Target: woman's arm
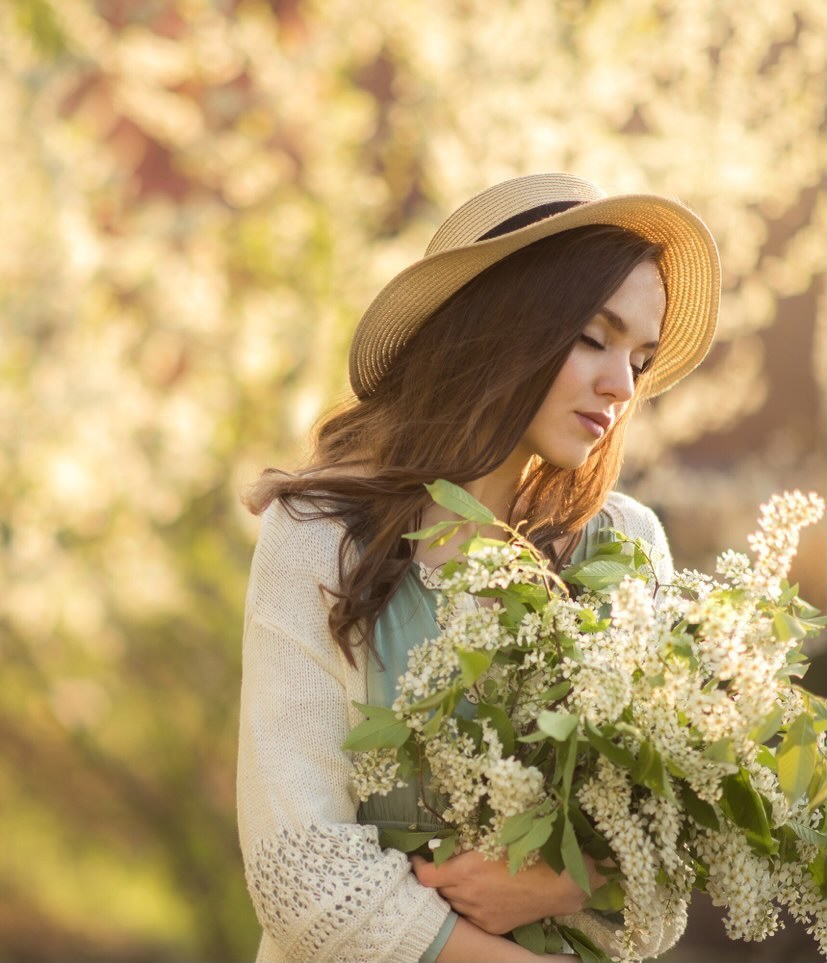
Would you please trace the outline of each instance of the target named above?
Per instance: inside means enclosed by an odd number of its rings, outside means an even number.
[[[326,521],[295,521],[273,508],[264,521],[251,576],[245,625],[238,765],[238,814],[240,838],[249,892],[264,933],[259,959],[341,961],[356,959],[413,963],[430,947],[450,909],[435,891],[419,886],[404,854],[380,848],[376,827],[357,825],[357,803],[350,784],[351,760],[341,747],[352,723],[351,700],[365,701],[358,688],[364,672],[349,667],[329,635],[326,604],[318,584],[335,585],[338,547],[337,527]]]
[[[557,955],[538,955],[505,938],[488,933],[465,919],[459,918],[451,935],[437,958],[437,963],[511,963],[536,963],[536,961],[558,961],[558,963],[571,963],[572,957]]]

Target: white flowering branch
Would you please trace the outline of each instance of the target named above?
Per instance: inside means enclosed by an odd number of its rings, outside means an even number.
[[[558,873],[565,869],[589,892],[582,851],[617,867],[592,897],[592,913],[621,914],[622,925],[606,927],[603,948],[593,945],[580,930],[539,922],[514,933],[522,944],[549,953],[564,940],[585,959],[640,960],[656,926],[681,919],[693,889],[705,889],[726,911],[727,932],[735,939],[761,940],[780,927],[780,907],[805,924],[823,952],[827,949],[827,749],[827,704],[795,682],[807,669],[801,643],[822,629],[826,620],[786,582],[801,528],[822,516],[823,502],[795,491],[769,500],[750,543],[754,558],[727,551],[718,559],[718,579],[696,572],[679,572],[668,586],[657,583],[649,547],[616,531],[587,559],[556,575],[533,545],[455,485],[442,481],[428,487],[437,502],[460,517],[409,537],[446,540],[467,523],[502,529],[503,540],[473,536],[432,578],[439,591],[440,634],[413,648],[392,708],[361,707],[368,718],[351,733],[345,747],[356,751],[355,784],[361,799],[417,777],[421,805],[445,828],[435,833],[398,833],[384,840],[408,851],[430,839],[439,862],[460,848],[475,847],[492,858],[506,858],[513,871],[544,858]],[[468,597],[489,599],[488,605],[468,605]]]

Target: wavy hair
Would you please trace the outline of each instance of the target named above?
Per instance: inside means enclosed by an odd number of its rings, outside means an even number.
[[[249,510],[259,515],[276,498],[296,517],[335,517],[347,527],[339,552],[339,585],[323,587],[334,600],[328,617],[332,636],[353,665],[352,647],[363,643],[372,648],[376,620],[400,585],[412,563],[414,544],[401,536],[417,528],[430,499],[423,485],[440,477],[461,485],[495,471],[516,447],[585,326],[641,261],[658,262],[661,248],[627,229],[600,225],[577,228],[536,241],[489,267],[436,309],[404,347],[370,398],[352,400],[320,420],[309,465],[294,474],[268,468],[244,498]],[[527,462],[509,508],[509,521],[525,519],[525,533],[556,567],[575,543],[581,529],[600,510],[620,471],[624,428],[632,410],[631,405],[608,434],[595,444],[583,466],[564,470],[535,456]],[[555,551],[555,543],[565,539],[564,551]]]

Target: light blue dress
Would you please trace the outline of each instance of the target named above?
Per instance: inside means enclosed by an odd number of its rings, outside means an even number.
[[[396,696],[396,685],[399,678],[406,671],[409,653],[414,646],[437,635],[440,629],[436,619],[436,593],[422,583],[418,565],[413,564],[396,593],[379,617],[375,629],[374,642],[377,658],[372,656],[368,661],[367,694],[368,704],[391,706]],[[385,796],[374,795],[359,807],[358,818],[360,823],[374,825],[380,828],[415,829],[421,831],[435,831],[442,827],[418,804],[418,787],[414,782],[396,789]],[[597,542],[609,540],[610,536],[599,531],[612,525],[611,520],[605,512],[601,512],[587,524],[571,558],[571,563],[579,562],[593,552]],[[420,959],[420,963],[433,963],[449,937],[458,917],[452,912],[446,919],[435,939]],[[470,716],[474,713],[473,705],[460,703],[459,711]]]

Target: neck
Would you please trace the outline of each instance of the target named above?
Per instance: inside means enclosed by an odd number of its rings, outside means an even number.
[[[523,452],[515,449],[502,465],[489,474],[466,483],[463,487],[476,499],[492,511],[499,520],[507,520],[508,511],[518,487],[527,459]]]

